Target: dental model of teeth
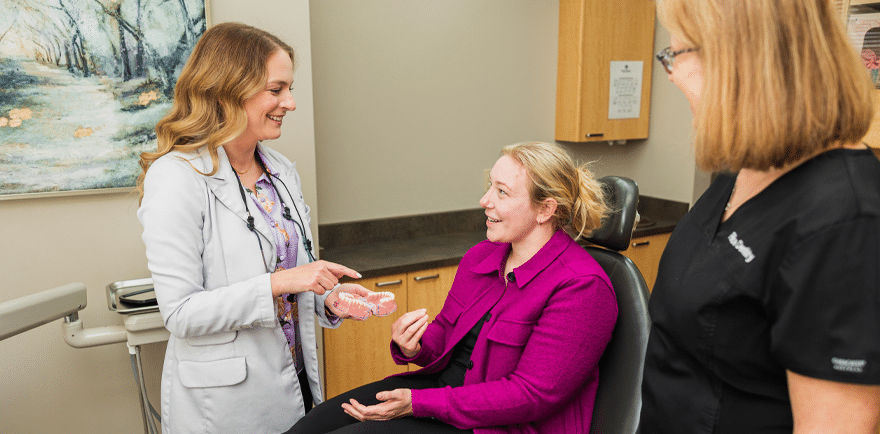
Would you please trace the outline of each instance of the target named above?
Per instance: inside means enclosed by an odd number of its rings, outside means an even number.
[[[386,316],[396,311],[397,307],[394,294],[391,292],[374,292],[367,296],[366,300],[373,305],[372,311],[373,315],[380,316]]]
[[[371,316],[374,305],[368,302],[365,298],[344,292],[340,292],[336,301],[334,301],[334,307],[343,313],[359,319],[364,320]]]
[[[367,319],[370,315],[382,316],[386,316],[396,311],[397,307],[394,294],[390,292],[380,292],[372,293],[366,297],[361,297],[345,292],[340,292],[337,299],[334,303],[334,307],[343,313],[362,320]]]

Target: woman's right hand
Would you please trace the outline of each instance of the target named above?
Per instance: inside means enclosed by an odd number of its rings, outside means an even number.
[[[320,260],[312,263],[272,273],[270,277],[273,297],[285,294],[294,294],[302,292],[311,291],[319,295],[333,288],[341,277],[346,276],[357,279],[362,278],[358,272],[342,265]]]
[[[392,339],[399,347],[406,358],[413,358],[421,351],[420,340],[428,325],[428,320],[427,309],[423,308],[404,314],[393,323],[392,328]]]

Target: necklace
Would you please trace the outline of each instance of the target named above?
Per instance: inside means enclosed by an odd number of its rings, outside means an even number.
[[[251,163],[247,169],[242,171],[235,168],[235,167],[232,163],[231,159],[229,160],[230,166],[238,175],[244,175],[250,172],[254,168],[255,164],[260,164],[257,160],[261,157],[259,157],[257,149],[255,147],[253,155],[253,159],[249,162]],[[246,157],[243,162],[247,163]]]
[[[734,202],[734,197],[737,190],[742,172],[737,176],[724,210],[728,211],[735,206],[733,205],[740,206],[767,187],[788,170],[786,169],[771,169],[767,172],[765,172],[763,178],[752,182],[753,184],[746,194],[738,201]]]
[[[737,184],[736,180],[732,189],[724,210],[727,211],[732,207],[731,202],[736,190]]]

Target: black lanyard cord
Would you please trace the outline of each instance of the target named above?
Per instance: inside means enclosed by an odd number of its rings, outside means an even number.
[[[244,188],[237,173],[232,165],[230,160],[230,167],[232,168],[238,182],[240,192],[247,215],[247,228],[256,235],[258,242],[260,255],[267,273],[271,272],[264,256],[260,236],[257,232],[255,226],[254,219],[249,210],[246,196]]]
[[[302,216],[300,213],[293,197],[285,183],[281,178],[271,173],[267,170],[263,161],[255,150],[255,159],[260,166],[263,173],[265,173],[283,208],[282,217],[287,220],[293,222],[301,234],[303,243],[310,263],[317,261],[312,252],[312,242],[306,235],[302,220]],[[254,218],[249,211],[245,190],[238,175],[235,171],[230,161],[230,166],[235,174],[238,182],[239,189],[247,215],[247,228],[256,235],[260,250],[260,254],[267,272],[270,272],[269,267],[262,250],[262,243],[260,237],[255,228]],[[292,218],[289,208],[277,188],[274,182],[273,177],[281,182],[291,200],[294,200],[293,205],[298,217],[300,221]]]
[[[273,176],[281,182],[289,197],[293,200],[292,204],[298,217],[299,221],[292,219],[288,208],[282,199],[281,200],[285,210],[285,218],[293,222],[299,230],[302,236],[304,246],[311,262],[317,261],[312,252],[312,241],[305,235],[305,231],[303,226],[304,222],[293,197],[285,183],[280,177],[270,173],[268,178],[280,200],[281,197],[273,180],[272,181]]]
[[[257,155],[255,155],[257,161],[264,173],[268,175],[267,177],[282,205],[284,210],[282,217],[289,221],[293,222],[301,234],[304,246],[309,258],[309,262],[315,262],[316,260],[312,253],[312,241],[307,237],[303,226],[304,222],[297,206],[296,206],[294,197],[290,192],[284,181],[279,177],[269,172],[266,168],[261,158]],[[278,190],[276,185],[273,180],[273,177],[277,179],[281,182],[291,200],[298,217],[299,221],[293,219],[290,213],[289,208]]]

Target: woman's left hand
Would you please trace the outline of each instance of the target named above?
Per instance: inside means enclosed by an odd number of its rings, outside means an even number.
[[[346,283],[344,284],[340,284],[339,287],[332,291],[330,295],[325,300],[324,304],[334,315],[342,319],[352,319],[361,321],[364,319],[353,317],[337,309],[334,304],[338,299],[338,292],[347,292],[364,298],[373,292],[359,284],[351,283]]]
[[[364,406],[352,398],[349,403],[343,403],[341,408],[349,415],[360,421],[372,421],[389,420],[413,415],[411,389],[396,389],[391,391],[385,391],[377,393],[376,397],[381,403],[370,406]]]

